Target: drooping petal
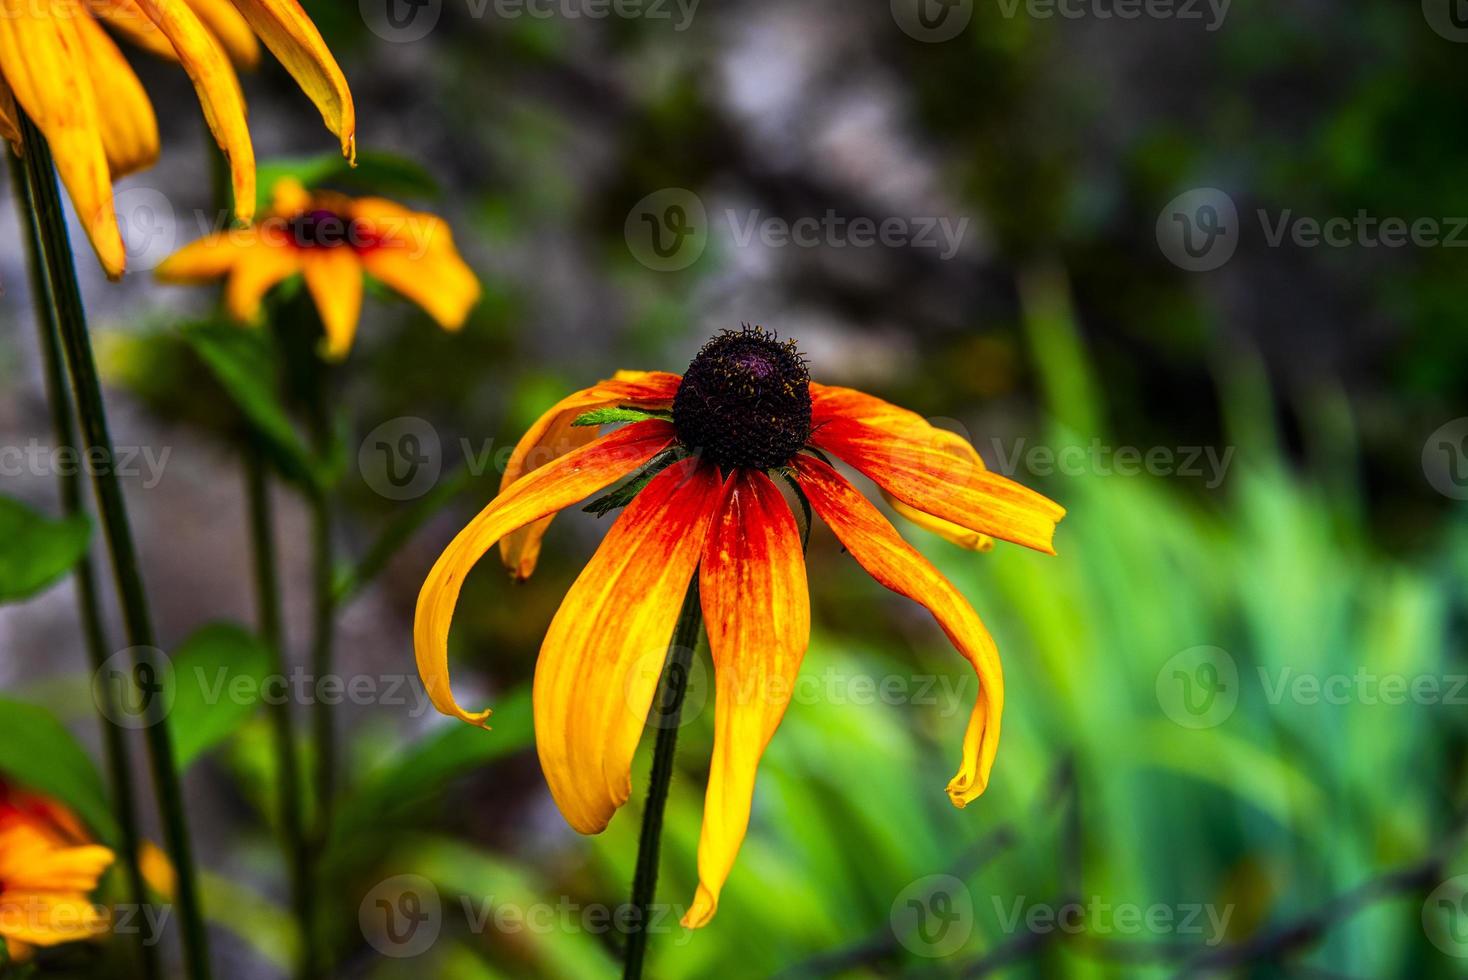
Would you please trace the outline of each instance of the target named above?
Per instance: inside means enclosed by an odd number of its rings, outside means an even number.
[[[246,122],[246,108],[238,79],[222,47],[187,4],[166,0],[138,0],[140,7],[172,44],[197,93],[207,122],[230,166],[235,216],[245,223],[253,217],[256,203],[256,175],[254,153]]]
[[[699,884],[694,903],[683,919],[684,927],[698,928],[708,923],[717,909],[718,897],[747,831],[758,764],[786,709],[808,644],[810,625],[809,599],[801,536],[793,515],[776,485],[760,470],[739,470],[727,482],[725,499],[710,531],[700,569],[700,595],[714,664],[716,685],[715,735],[698,856]]]
[[[995,541],[992,537],[924,512],[899,500],[886,490],[882,490],[883,498],[904,518],[966,550],[985,552],[992,550]],[[935,427],[922,420],[927,429],[924,435],[932,440],[939,449],[956,457],[960,466],[967,465],[986,470],[985,463],[968,440],[950,431]]]
[[[359,320],[363,295],[363,280],[362,263],[353,249],[344,246],[302,249],[301,260],[306,282],[322,320],[326,339],[326,357],[338,361],[349,353]]]
[[[812,384],[813,419],[810,443],[843,459],[896,499],[917,511],[972,531],[1053,554],[1053,533],[1065,510],[1044,496],[985,469],[976,455],[954,450],[961,437],[932,426],[916,414],[862,393]]]
[[[675,437],[671,424],[654,419],[624,427],[537,470],[506,488],[454,538],[431,569],[419,594],[414,623],[415,652],[418,669],[433,704],[441,712],[481,726],[490,711],[466,712],[454,699],[449,681],[447,640],[452,616],[464,579],[485,552],[508,533],[573,504],[629,474],[670,444]]]
[[[161,281],[172,283],[193,283],[204,282],[223,276],[258,243],[252,235],[226,231],[209,234],[185,246],[163,260],[155,270],[155,277]]]
[[[626,405],[647,409],[669,409],[681,380],[681,376],[660,372],[620,371],[612,378],[567,396],[540,417],[521,438],[511,455],[501,481],[502,490],[524,475],[593,440],[597,435],[597,426],[578,427],[571,425],[579,415],[598,408]],[[500,547],[502,561],[517,579],[524,580],[532,574],[538,560],[541,542],[551,522],[548,517],[503,538]]]
[[[673,630],[691,578],[700,558],[710,520],[721,499],[718,470],[690,458],[671,465],[651,481],[618,518],[565,597],[546,634],[538,660],[533,689],[536,742],[542,768],[557,805],[571,826],[583,834],[599,833],[630,794],[630,768],[659,680]]]
[[[85,0],[87,10],[102,23],[124,37],[131,44],[142,49],[155,56],[171,62],[178,62],[178,56],[171,42],[158,28],[138,4],[138,0]]]
[[[87,53],[78,26],[78,18],[86,16],[63,0],[0,0],[0,67],[17,103],[46,137],[63,185],[108,277],[118,278],[124,270],[126,256],[113,204],[111,182],[95,96],[87,66]]]
[[[103,141],[112,180],[154,164],[159,152],[159,132],[152,104],[122,52],[96,21],[86,14],[77,14],[76,24],[84,49],[97,104],[106,108],[98,114]]]
[[[262,303],[266,294],[278,284],[301,271],[299,251],[287,245],[271,243],[262,239],[241,247],[245,250],[235,261],[225,291],[225,306],[230,315],[240,323],[255,324],[260,320]]]
[[[259,37],[279,60],[321,112],[325,124],[339,138],[343,154],[355,162],[355,112],[351,92],[338,65],[314,24],[296,0],[233,0],[235,5]]]
[[[260,54],[259,42],[250,26],[230,0],[187,0],[189,5],[220,43],[235,65],[241,68],[251,69],[258,65]]]
[[[969,661],[978,676],[980,691],[965,734],[960,769],[948,785],[947,792],[954,805],[962,808],[985,790],[997,751],[1004,700],[1002,670],[996,645],[971,605],[923,556],[905,542],[880,512],[830,466],[803,454],[795,459],[798,481],[815,511],[863,568],[880,584],[925,606],[960,653]]]
[[[135,46],[157,57],[172,62],[178,62],[178,57],[172,44],[138,5],[137,0],[84,0],[85,7],[97,20]]]

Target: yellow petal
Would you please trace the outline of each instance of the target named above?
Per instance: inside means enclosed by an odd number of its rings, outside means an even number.
[[[311,205],[311,192],[294,177],[282,177],[271,187],[271,214],[277,218],[290,219],[304,212]]]
[[[236,66],[250,70],[258,65],[260,54],[259,43],[249,25],[230,0],[187,0],[188,4],[220,43]]]
[[[156,118],[149,98],[121,51],[91,16],[80,15],[74,18],[83,44],[98,106],[106,106],[99,114],[103,140],[111,175],[115,179],[152,165],[159,154],[159,136]]]
[[[319,109],[328,128],[339,137],[343,154],[355,162],[355,112],[351,92],[338,65],[312,21],[296,0],[234,0],[235,5],[259,37],[284,66]]]
[[[526,474],[595,439],[598,430],[596,426],[577,427],[572,424],[579,415],[596,408],[619,405],[629,405],[649,409],[670,407],[681,379],[678,375],[659,372],[619,371],[613,378],[567,396],[540,417],[521,438],[514,449],[501,480],[501,491]],[[532,574],[537,563],[541,542],[551,522],[548,517],[507,535],[500,544],[502,561],[517,579],[524,580]]]
[[[122,35],[132,44],[158,57],[171,62],[179,60],[173,45],[139,6],[137,0],[86,0],[86,6],[93,16],[111,29]]]
[[[899,500],[883,489],[882,495],[893,509],[909,521],[930,532],[939,535],[958,547],[977,552],[987,552],[993,549],[995,541],[991,536],[978,532],[919,510]]]
[[[351,202],[351,216],[363,229],[366,236],[381,242],[363,251],[363,259],[368,272],[380,281],[420,306],[445,329],[453,331],[461,327],[481,294],[480,283],[456,250],[448,224],[433,215],[412,211],[382,199],[366,198]]]
[[[94,93],[86,63],[86,51],[77,26],[79,12],[63,0],[0,0],[0,67],[16,101],[46,137],[62,181],[106,273],[113,279],[123,274],[126,256],[113,205],[110,177]]]
[[[254,153],[246,122],[246,108],[238,79],[219,43],[187,5],[169,0],[138,0],[142,9],[172,43],[197,92],[206,120],[230,166],[233,190],[235,217],[246,223],[253,217],[256,200],[256,177]]]
[[[450,687],[447,643],[450,624],[463,581],[480,558],[506,534],[584,499],[634,471],[670,444],[676,438],[671,425],[658,419],[629,425],[531,472],[504,490],[454,538],[431,569],[419,594],[413,626],[417,667],[433,705],[442,713],[482,726],[490,711],[468,712],[459,706]]]
[[[809,640],[810,614],[804,555],[797,523],[779,490],[761,471],[740,470],[727,482],[725,500],[708,536],[700,569],[700,593],[716,676],[715,734],[698,855],[699,887],[693,904],[682,920],[686,928],[706,926],[717,908],[719,895],[743,841],[749,821],[758,764],[788,705]]]
[[[325,355],[331,360],[340,360],[349,352],[358,323],[362,304],[363,288],[362,262],[351,247],[343,246],[302,249],[301,260],[307,286],[314,300],[323,324],[326,341]]]
[[[213,233],[185,246],[165,259],[155,270],[155,277],[161,281],[173,283],[191,283],[204,282],[223,276],[233,268],[236,262],[248,254],[250,249],[242,243],[257,244],[249,233],[238,230]]]
[[[567,822],[580,833],[599,833],[630,794],[630,767],[659,682],[672,634],[691,579],[699,561],[710,520],[721,499],[718,469],[688,458],[666,468],[644,488],[618,518],[565,597],[544,638],[532,687],[536,746],[551,793]]]
[[[109,849],[97,845],[67,846],[57,842],[35,827],[28,824],[17,824],[0,833],[0,879],[5,885],[4,895],[12,891],[66,891],[87,892],[95,888],[102,874],[113,863],[114,857]]]
[[[168,856],[155,844],[150,841],[143,841],[139,848],[139,867],[144,880],[152,890],[167,901],[174,901],[177,889],[177,872]]]
[[[1002,668],[994,641],[968,601],[921,555],[901,538],[886,518],[829,465],[803,454],[794,461],[798,480],[813,509],[862,567],[880,584],[925,606],[960,653],[967,659],[978,677],[980,690],[965,733],[960,768],[946,788],[951,802],[960,809],[985,790],[998,749],[1004,700]]]
[[[298,252],[291,246],[260,241],[250,247],[235,260],[226,288],[225,305],[231,316],[241,323],[254,324],[259,321],[263,297],[278,284],[301,270]]]
[[[45,947],[83,940],[103,934],[109,926],[106,911],[88,900],[85,894],[78,892],[31,892],[7,888],[0,896],[0,936],[9,941]]]

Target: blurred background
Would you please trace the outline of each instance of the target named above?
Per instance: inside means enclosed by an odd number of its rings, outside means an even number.
[[[675,926],[696,885],[695,854],[713,725],[706,650],[695,668],[669,807],[659,899],[676,910],[651,938],[650,976],[1461,976],[1468,961],[1468,863],[1462,844],[1468,725],[1468,306],[1459,301],[1468,267],[1468,130],[1461,125],[1468,25],[1454,0],[1266,3],[1261,0],[893,0],[889,3],[632,0],[364,0],[309,6],[356,94],[361,148],[380,157],[346,182],[445,215],[486,293],[463,333],[448,336],[406,301],[370,295],[353,354],[330,373],[343,447],[333,538],[344,572],[337,669],[374,690],[337,708],[345,783],[328,853],[330,940],[345,977],[598,977],[617,973],[622,937],[606,915],[628,899],[652,738],[643,739],[631,802],[600,838],[578,837],[552,805],[533,748],[527,694],[541,635],[607,524],[575,512],[555,524],[536,577],[517,587],[488,559],[470,579],[454,625],[455,687],[463,704],[497,707],[490,734],[444,719],[426,705],[412,664],[412,609],[425,572],[454,532],[494,494],[508,448],[553,401],[622,367],[680,371],[708,336],[747,320],[798,340],[816,380],[871,390],[969,436],[989,465],[1067,506],[1052,558],[1007,545],[976,555],[904,524],[904,533],[968,595],[999,641],[1008,683],[1004,738],[990,790],[962,812],[945,798],[976,681],[923,611],[871,582],[821,527],[809,545],[814,627],[802,683],[760,771],[750,832],[712,925],[695,935]],[[133,271],[116,286],[79,261],[118,446],[138,451],[125,485],[163,644],[172,651],[207,624],[255,622],[236,408],[180,327],[210,314],[214,291],[156,286],[147,269],[205,230],[212,181],[202,116],[182,73],[131,52],[163,126],[163,159],[118,189]],[[265,713],[248,703],[217,714],[185,777],[221,977],[285,976],[294,940],[272,816],[277,786]],[[101,745],[70,583],[0,609],[0,680],[6,697],[46,708],[95,756]],[[0,446],[47,446],[50,430],[13,202],[0,203]],[[270,59],[245,81],[258,153],[287,172],[332,149],[306,99]],[[275,484],[289,663],[305,665],[311,608],[307,505],[285,478]],[[22,463],[4,469],[4,493],[55,513],[54,473]],[[374,447],[420,436],[425,476],[403,491]],[[377,902],[429,916],[408,940],[383,922]],[[44,968],[88,976],[90,953],[68,949]]]

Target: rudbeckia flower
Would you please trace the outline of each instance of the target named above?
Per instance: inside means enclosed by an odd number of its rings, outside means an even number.
[[[409,210],[382,198],[350,198],[330,191],[310,191],[290,177],[275,184],[270,216],[254,227],[216,232],[188,245],[165,260],[155,272],[163,282],[202,282],[229,275],[224,302],[231,316],[245,325],[260,321],[263,297],[275,286],[296,274],[302,274],[324,325],[327,357],[342,358],[350,349],[360,315],[365,272],[420,306],[447,331],[460,329],[480,295],[479,281],[457,252],[447,223],[434,215]]]
[[[961,764],[946,793],[959,808],[983,793],[997,752],[1004,687],[996,646],[971,606],[827,460],[827,454],[852,466],[925,521],[958,537],[991,536],[1049,553],[1061,506],[982,467],[973,448],[905,409],[852,389],[814,384],[793,344],[749,328],[712,339],[683,375],[627,372],[563,399],[540,419],[515,447],[498,496],[455,538],[431,569],[416,604],[415,643],[418,669],[439,711],[482,726],[490,712],[460,708],[450,688],[446,654],[450,621],[466,574],[496,543],[513,576],[523,579],[534,570],[541,540],[554,514],[634,473],[630,489],[644,482],[566,595],[544,638],[534,677],[533,706],[538,753],[553,797],[568,822],[581,833],[599,833],[630,794],[630,768],[680,607],[695,572],[715,671],[715,734],[698,860],[700,886],[683,924],[696,928],[709,922],[746,831],[759,759],[782,718],[808,643],[810,617],[801,533],[781,483],[823,520],[856,561],[880,584],[925,606],[978,675],[981,688],[962,743]],[[584,423],[651,413],[603,436]],[[637,411],[588,414],[609,407]]]
[[[111,850],[92,843],[83,826],[69,810],[52,800],[11,790],[0,781],[0,936],[13,960],[27,959],[34,946],[50,946],[94,937],[108,929],[107,913],[92,903],[88,897],[114,859]]]
[[[180,63],[196,88],[207,122],[230,164],[236,217],[247,222],[255,213],[255,164],[242,91],[230,59],[247,68],[259,61],[257,34],[317,106],[348,157],[355,155],[355,118],[352,96],[336,62],[298,0],[0,0],[0,133],[21,153],[24,149],[16,105],[28,115],[49,143],[62,181],[106,273],[116,279],[124,271],[125,253],[110,189],[115,180],[153,164],[159,152],[158,127],[152,105],[129,64],[102,24],[156,55]]]

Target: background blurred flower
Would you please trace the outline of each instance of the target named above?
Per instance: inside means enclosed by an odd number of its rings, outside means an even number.
[[[216,232],[181,249],[158,266],[157,276],[165,282],[194,283],[229,275],[225,298],[228,313],[245,324],[259,321],[264,296],[277,285],[298,274],[302,275],[326,329],[326,356],[338,360],[350,350],[360,316],[365,272],[419,305],[447,331],[459,330],[481,293],[479,282],[456,250],[447,224],[432,214],[411,211],[381,197],[351,198],[329,191],[308,191],[297,179],[284,178],[275,185],[270,217],[251,228]]]
[[[107,914],[88,899],[114,858],[110,849],[93,844],[78,820],[68,809],[52,800],[16,791],[0,780],[0,938],[6,942],[12,959],[28,958],[31,946],[49,946],[85,939],[107,931]]]
[[[325,43],[296,0],[87,0],[3,0],[0,4],[0,133],[21,153],[24,142],[16,105],[32,120],[51,146],[57,169],[105,271],[114,279],[124,272],[126,257],[111,193],[111,182],[154,163],[159,151],[158,125],[151,102],[119,48],[98,24],[99,20],[158,56],[181,63],[196,87],[208,124],[230,165],[236,217],[247,221],[255,212],[255,163],[242,91],[229,59],[248,67],[258,62],[257,33],[317,105],[328,128],[339,136],[345,156],[355,155],[355,110],[346,81]]]

